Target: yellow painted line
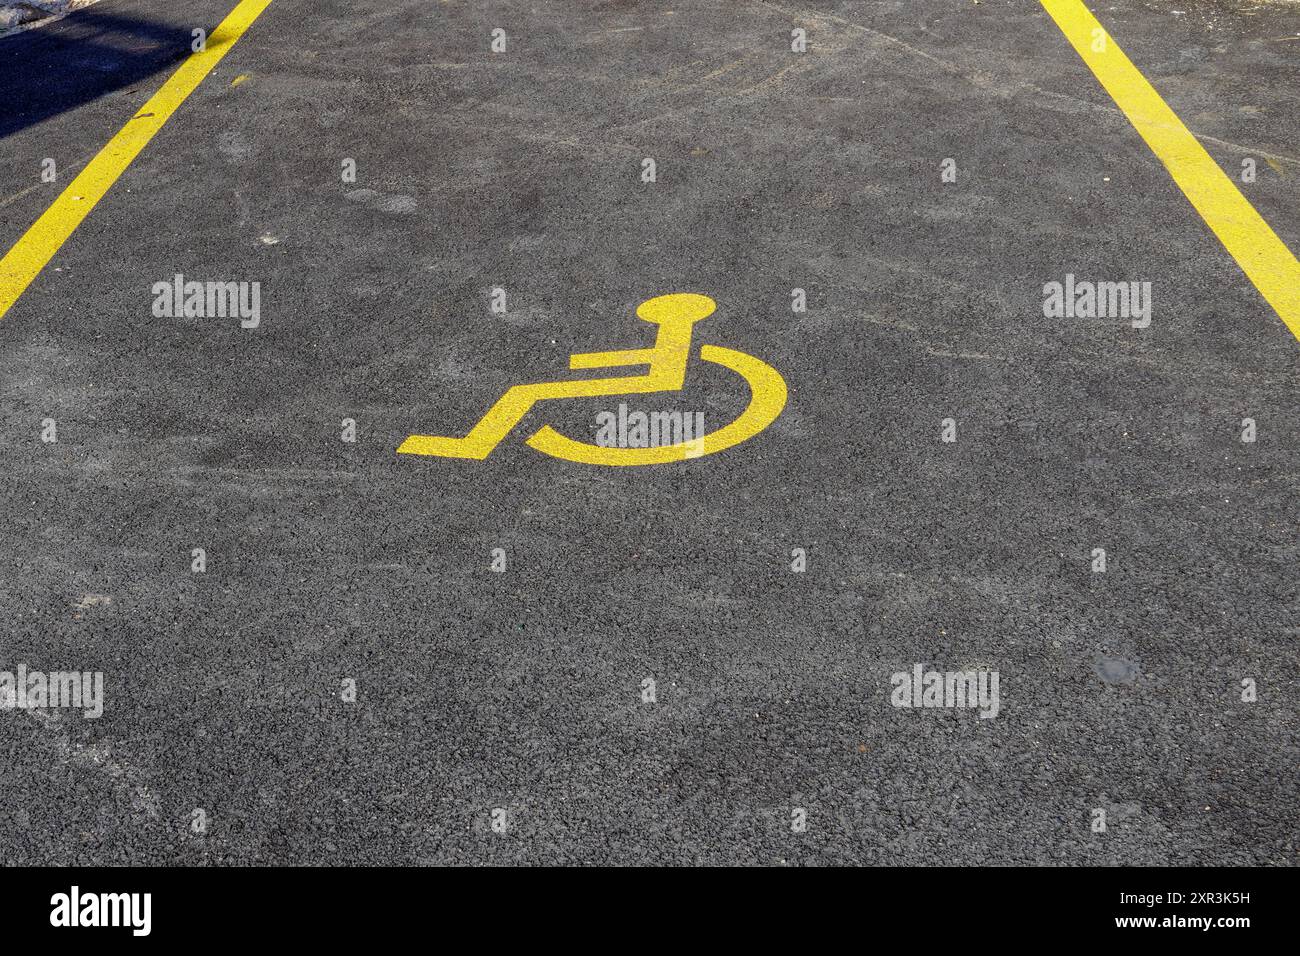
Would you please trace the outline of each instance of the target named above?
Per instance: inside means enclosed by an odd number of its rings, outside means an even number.
[[[203,52],[193,53],[89,163],[0,261],[0,318],[2,318],[120,176],[178,108],[273,0],[242,0],[208,37]]]
[[[1081,0],[1039,0],[1062,32],[1167,170],[1186,197],[1293,334],[1300,340],[1300,264],[1297,259],[1099,23]]]

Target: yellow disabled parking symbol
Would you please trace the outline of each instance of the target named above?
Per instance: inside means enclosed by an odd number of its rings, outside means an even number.
[[[398,447],[397,453],[484,460],[536,404],[542,401],[682,391],[690,357],[693,326],[713,313],[717,304],[707,296],[691,293],[675,293],[648,299],[637,308],[637,317],[659,327],[653,347],[570,355],[570,369],[600,369],[629,366],[647,366],[646,374],[539,383],[510,387],[464,438],[412,434]],[[787,399],[787,387],[781,375],[770,365],[746,353],[712,345],[702,345],[698,358],[736,372],[747,384],[751,398],[745,410],[732,422],[703,436],[673,444],[639,448],[607,447],[573,440],[546,425],[526,439],[529,447],[557,458],[587,464],[617,466],[662,464],[715,453],[744,441],[764,430],[781,414]]]

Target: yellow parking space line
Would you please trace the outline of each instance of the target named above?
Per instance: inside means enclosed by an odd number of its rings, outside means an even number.
[[[1266,222],[1080,0],[1041,0],[1043,7],[1167,170],[1184,194],[1291,332],[1300,340],[1300,263]]]
[[[204,51],[193,53],[89,163],[0,261],[0,319],[4,316],[69,237],[174,112],[240,38],[273,0],[242,0],[207,38]]]

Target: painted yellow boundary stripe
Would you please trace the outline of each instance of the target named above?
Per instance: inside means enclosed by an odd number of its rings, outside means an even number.
[[[1292,333],[1300,340],[1300,263],[1093,16],[1080,0],[1040,0],[1044,8],[1165,167],[1184,194]]]
[[[208,37],[204,51],[192,54],[91,161],[0,261],[0,318],[2,318],[119,177],[177,109],[273,0],[242,0]]]

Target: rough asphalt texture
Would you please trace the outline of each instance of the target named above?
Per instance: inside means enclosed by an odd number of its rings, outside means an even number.
[[[106,714],[0,712],[0,862],[29,863],[1296,863],[1300,346],[1218,243],[1036,2],[926,0],[572,3],[277,0],[171,120],[0,324],[0,453],[4,461],[0,668],[103,670]],[[394,455],[407,433],[463,434],[508,385],[565,377],[568,353],[650,344],[635,304],[672,290],[706,292],[720,304],[697,338],[759,355],[790,383],[790,406],[766,433],[721,455],[653,469],[601,469],[545,458],[522,444],[544,422],[589,437],[602,401],[541,409],[482,463]],[[0,41],[0,236],[6,249],[187,54],[191,28],[219,23],[233,0],[107,0],[65,20]],[[1300,12],[1277,4],[1113,0],[1098,16],[1228,171],[1259,160],[1249,197],[1293,250],[1300,242]],[[891,707],[890,675],[918,664],[1000,672],[1000,715]],[[1042,286],[1065,276],[1153,282],[1153,324],[1042,318]],[[261,282],[262,327],[250,332],[231,319],[153,319],[150,286],[174,276]],[[639,407],[699,410],[719,425],[741,407],[731,379],[701,369],[684,392]],[[58,159],[60,183],[39,183],[42,158]],[[507,289],[507,315],[488,310],[494,286]],[[808,289],[808,313],[791,314],[793,287]],[[58,420],[58,444],[39,441],[43,418]],[[808,549],[807,573],[790,572],[792,548]],[[640,182],[642,158],[657,159],[658,183]],[[808,30],[808,53],[788,49],[794,27]],[[1109,571],[1091,573],[1092,548],[1108,550]],[[1244,417],[1258,421],[1258,442],[1238,440]],[[939,182],[945,157],[957,160],[958,183]],[[191,574],[190,549],[202,547],[209,570]],[[1242,703],[1241,679],[1257,680],[1259,701]],[[1108,810],[1107,833],[1090,831],[1093,808]],[[356,444],[339,440],[344,417],[358,421]],[[791,809],[807,809],[807,832],[791,832]],[[958,442],[939,441],[946,417],[958,420]],[[508,552],[507,573],[488,570],[496,547]],[[507,31],[507,52],[489,51],[493,28]]]

